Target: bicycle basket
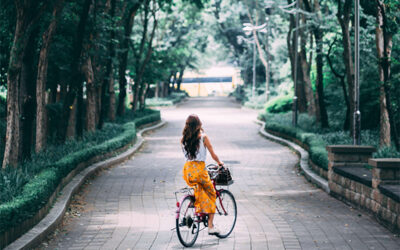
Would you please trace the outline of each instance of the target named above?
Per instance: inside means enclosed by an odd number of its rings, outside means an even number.
[[[215,180],[216,185],[229,185],[233,184],[233,180],[230,172],[228,168],[224,167],[222,167],[219,171],[217,178]]]

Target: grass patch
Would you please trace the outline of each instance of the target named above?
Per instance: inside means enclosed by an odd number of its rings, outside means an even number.
[[[98,155],[104,154],[122,147],[136,138],[136,128],[145,124],[160,120],[160,111],[145,110],[137,113],[135,117],[129,112],[123,117],[119,118],[117,122],[112,124],[106,123],[103,129],[90,133],[86,133],[80,141],[68,141],[62,145],[56,145],[50,146],[42,153],[33,156],[31,161],[23,163],[17,168],[10,168],[0,171],[0,233],[4,232],[24,221],[34,216],[40,208],[44,206],[60,182],[65,177],[80,163],[88,160]]]

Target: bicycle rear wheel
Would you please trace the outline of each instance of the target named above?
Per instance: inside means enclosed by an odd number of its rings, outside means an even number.
[[[217,197],[216,205],[217,207],[216,212],[214,218],[214,223],[220,231],[220,234],[216,236],[220,238],[225,238],[229,236],[234,229],[237,217],[237,207],[236,202],[232,193],[227,190],[220,190],[220,197]]]
[[[183,246],[188,247],[193,246],[198,236],[199,232],[199,221],[196,217],[195,213],[194,200],[194,196],[186,196],[180,205],[178,218],[176,220],[176,229],[179,240]]]

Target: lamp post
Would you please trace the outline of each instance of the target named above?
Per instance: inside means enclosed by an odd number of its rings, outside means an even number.
[[[253,74],[252,96],[253,98],[255,94],[256,78],[256,43],[253,31],[255,30],[258,31],[264,29],[266,25],[265,23],[259,26],[254,26],[250,23],[244,23],[243,32],[244,30],[246,34],[249,35],[252,33],[253,33]]]
[[[361,122],[360,101],[360,94],[359,71],[359,56],[360,52],[359,45],[359,24],[360,26],[359,19],[359,0],[355,0],[355,63],[354,94],[354,99],[355,105],[353,117],[353,144],[356,145],[360,145],[361,143]]]
[[[272,7],[268,6],[265,8],[266,18],[266,29],[267,27],[266,36],[266,58],[267,62],[266,77],[266,88],[265,93],[266,97],[266,101],[268,101],[269,93],[270,93],[269,89],[270,75],[270,69],[269,44],[270,28],[269,17],[271,14]]]
[[[296,15],[295,34],[295,38],[294,45],[295,49],[294,68],[294,95],[293,99],[292,116],[292,126],[297,127],[298,114],[298,110],[297,101],[298,100],[297,93],[297,79],[298,74],[297,70],[298,64],[298,39],[299,19],[299,0],[297,0],[296,3]]]
[[[253,98],[255,94],[256,78],[256,43],[254,38],[253,45],[253,70],[252,87],[252,96]]]

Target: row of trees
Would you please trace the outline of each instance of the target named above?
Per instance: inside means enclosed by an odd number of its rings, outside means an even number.
[[[244,23],[250,23],[254,26],[267,22],[268,27],[273,30],[268,34],[253,30],[259,59],[257,67],[259,83],[266,81],[270,79],[273,86],[271,93],[279,94],[285,85],[292,84],[296,73],[298,84],[296,90],[299,111],[313,116],[322,128],[326,129],[343,119],[342,129],[347,130],[352,127],[355,106],[354,93],[354,0],[299,0],[299,10],[296,9],[296,0],[270,1],[248,0],[244,1],[228,0],[214,0],[210,8],[217,21],[216,38],[229,45],[233,61],[244,69],[243,74],[246,83],[250,83],[252,46],[250,43],[241,42],[246,35],[242,30]],[[399,133],[400,124],[398,91],[400,82],[395,76],[400,73],[399,61],[393,59],[400,54],[400,36],[398,27],[400,23],[400,2],[393,0],[361,0],[361,42],[361,107],[363,128],[368,129],[380,128],[380,145],[388,146],[393,142],[399,150]],[[297,71],[295,74],[295,62],[296,30],[299,34],[298,46]],[[289,82],[285,70],[289,63],[291,79]],[[299,27],[296,29],[296,13],[299,13]],[[268,57],[272,59],[271,65],[266,64]]]
[[[1,84],[6,88],[7,102],[6,125],[2,166],[17,165],[21,160],[29,158],[33,150],[39,152],[46,148],[46,143],[50,133],[63,143],[67,138],[80,137],[85,131],[92,131],[103,126],[106,120],[112,121],[126,112],[127,92],[132,85],[132,114],[145,107],[145,98],[151,92],[149,87],[152,83],[157,85],[157,96],[165,96],[171,91],[170,84],[172,79],[179,84],[182,80],[183,72],[197,56],[195,50],[202,51],[206,43],[205,38],[194,32],[203,22],[198,18],[202,5],[201,1],[139,0],[85,0],[81,1],[49,0],[24,1],[20,0],[3,0],[0,7]]]

